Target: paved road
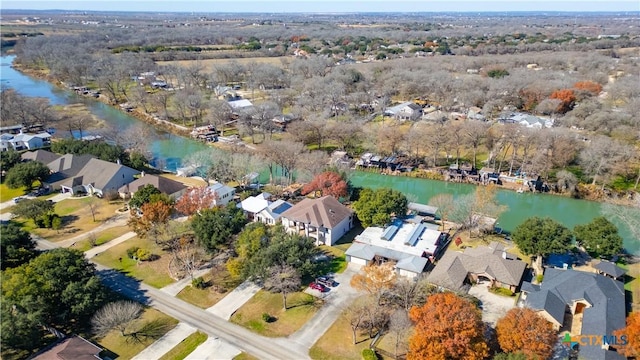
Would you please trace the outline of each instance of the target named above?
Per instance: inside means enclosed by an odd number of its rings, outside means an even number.
[[[264,337],[251,332],[244,328],[228,322],[223,319],[150,286],[140,282],[112,269],[96,264],[97,271],[105,285],[124,296],[155,308],[168,315],[173,317],[186,324],[199,329],[211,335],[213,334],[233,346],[260,359],[288,360],[308,359],[308,348],[283,338],[276,339]]]

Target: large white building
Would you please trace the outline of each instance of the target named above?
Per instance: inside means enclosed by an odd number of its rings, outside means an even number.
[[[298,233],[315,239],[317,245],[325,244],[330,246],[334,244],[353,227],[353,221],[354,215],[352,210],[343,205],[332,196],[326,196],[314,199],[306,198],[281,214],[282,223],[288,233]]]

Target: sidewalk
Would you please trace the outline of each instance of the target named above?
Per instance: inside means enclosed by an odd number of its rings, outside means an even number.
[[[117,238],[99,246],[93,248],[85,252],[85,257],[89,259],[98,254],[109,249],[110,248],[128,240],[136,236],[136,232],[129,232]]]
[[[183,289],[191,284],[192,277],[188,276],[174,283],[167,285],[159,290],[162,291],[172,296],[176,296]],[[206,268],[195,271],[193,274],[193,278],[201,277],[211,271],[211,268]]]
[[[210,336],[206,341],[199,346],[190,354],[184,360],[231,360],[242,352],[228,343],[221,340],[219,338]]]
[[[238,309],[256,294],[261,288],[249,281],[245,281],[228,294],[221,300],[210,308],[206,309],[206,311],[218,316],[228,321],[236,310]]]
[[[179,323],[176,327],[157,340],[138,354],[131,360],[141,360],[158,359],[181,342],[192,333],[196,332],[196,329],[184,323]]]

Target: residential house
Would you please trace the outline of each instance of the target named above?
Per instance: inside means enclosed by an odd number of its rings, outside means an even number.
[[[72,336],[66,338],[32,357],[31,360],[93,360],[100,359],[102,358],[98,355],[104,350],[80,336]]]
[[[556,330],[565,329],[573,336],[579,335],[600,336],[612,336],[614,331],[624,327],[626,311],[624,283],[603,275],[581,271],[547,268],[544,273],[544,279],[541,285],[535,285],[527,282],[523,283],[520,305],[534,309],[543,317],[553,324]],[[578,358],[588,360],[595,360],[626,359],[614,351],[607,342],[597,343],[586,342],[580,344]]]
[[[256,196],[252,196],[248,197],[240,202],[237,206],[242,209],[246,217],[250,220],[257,221],[255,216],[270,205],[271,203],[270,199],[272,195],[268,193],[264,192]]]
[[[345,234],[353,227],[354,214],[352,210],[342,204],[332,196],[324,196],[316,199],[306,198],[281,214],[282,223],[287,231],[291,233],[298,233],[315,239],[317,245],[323,244],[332,246]]]
[[[131,198],[138,190],[148,185],[151,185],[158,189],[161,193],[165,194],[174,199],[177,199],[184,194],[188,187],[180,182],[169,179],[165,177],[154,175],[147,175],[143,172],[139,178],[123,186],[118,189],[120,196],[125,199]]]
[[[501,114],[498,121],[502,123],[515,123],[530,128],[540,129],[543,128],[549,128],[553,126],[554,120],[552,119],[545,119],[528,114],[524,113],[517,112],[513,113]]]
[[[249,100],[245,99],[241,99],[237,100],[229,101],[227,103],[229,104],[235,114],[248,113],[252,110],[254,105]]]
[[[216,182],[207,188],[215,194],[212,206],[223,206],[227,204],[232,200],[235,195],[235,188],[226,185],[218,182]]]
[[[60,158],[62,156],[46,150],[39,149],[34,151],[28,151],[21,154],[22,161],[36,161],[40,162],[44,164],[48,164]]]
[[[514,292],[518,291],[521,284],[526,267],[526,263],[517,259],[514,255],[508,253],[503,245],[497,242],[491,242],[489,246],[479,246],[475,248],[466,248],[464,252],[452,251],[446,252],[426,279],[431,283],[453,291],[463,291],[468,288],[470,284],[487,282],[490,287],[506,288]]]
[[[67,178],[59,184],[62,192],[73,192],[71,193],[84,192],[101,196],[109,191],[116,191],[123,186],[132,182],[136,179],[133,177],[137,175],[141,172],[123,165],[102,160],[92,157],[78,173]]]
[[[10,141],[14,138],[14,135],[7,133],[4,133],[0,134],[0,151],[5,151],[12,150],[13,146]]]
[[[445,248],[448,241],[448,234],[429,228],[427,224],[405,222],[397,219],[392,225],[385,227],[372,226],[367,228],[355,238],[353,243],[346,252],[347,261],[356,264],[363,265],[378,264],[388,262],[393,262],[399,275],[413,278],[421,274],[432,260]]]
[[[1,142],[2,151],[5,151],[9,149],[9,145],[15,150],[32,150],[44,147],[50,145],[51,134],[44,132],[36,134],[19,133],[15,135],[7,134],[2,134],[0,138]]]
[[[282,214],[294,206],[292,204],[282,199],[278,199],[270,204],[265,208],[256,214],[254,221],[258,221],[270,225],[274,225],[281,221]]]
[[[405,102],[398,105],[391,107],[387,108],[384,112],[384,116],[390,116],[397,120],[401,121],[410,120],[416,120],[421,117],[422,113],[422,107],[414,102]]]

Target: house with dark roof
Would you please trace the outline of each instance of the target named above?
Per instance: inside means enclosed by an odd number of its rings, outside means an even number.
[[[83,338],[79,336],[72,336],[66,338],[40,353],[35,355],[31,360],[91,360],[102,359],[99,355],[103,349]]]
[[[603,260],[594,266],[598,274],[604,275],[616,280],[622,280],[623,276],[626,274],[626,270],[618,266],[614,262]]]
[[[499,287],[508,289],[514,292],[518,290],[521,284],[526,267],[525,263],[506,251],[505,246],[497,242],[493,242],[488,246],[481,246],[474,248],[466,248],[464,252],[448,251],[438,262],[427,278],[430,283],[455,291],[463,291],[468,289],[469,285],[473,283],[488,282],[491,287]]]
[[[446,247],[448,240],[447,234],[428,227],[426,224],[397,220],[387,227],[370,226],[355,238],[353,243],[345,253],[348,262],[363,265],[379,264],[388,262],[392,262],[397,273],[402,276],[414,278],[422,273],[433,258]]]
[[[40,149],[33,151],[28,151],[21,154],[22,161],[36,161],[40,162],[44,164],[48,164],[56,160],[61,157],[61,156],[52,152]]]
[[[126,184],[118,189],[118,191],[121,197],[126,199],[131,197],[140,189],[148,185],[152,185],[162,193],[165,194],[174,199],[179,198],[185,192],[188,187],[180,182],[169,179],[165,177],[154,175],[147,175],[141,172],[141,177],[128,184]]]
[[[626,314],[624,286],[622,282],[600,274],[565,269],[547,268],[544,273],[544,279],[541,285],[537,285],[526,282],[522,285],[521,305],[537,310],[539,314],[553,324],[556,329],[566,328],[572,336],[582,335],[599,336],[612,336],[614,331],[624,327]],[[588,342],[579,346],[579,359],[593,360],[626,359],[614,351],[606,342],[599,344],[592,344]]]
[[[342,204],[332,196],[324,196],[324,197],[312,199],[306,198],[281,214],[281,220],[287,232],[303,234],[316,240],[316,244],[332,245],[353,227],[354,214],[352,210]]]
[[[384,116],[390,116],[397,120],[401,121],[410,120],[416,120],[420,118],[422,114],[422,107],[412,102],[405,102],[398,105],[391,107],[387,108],[384,112]]]

